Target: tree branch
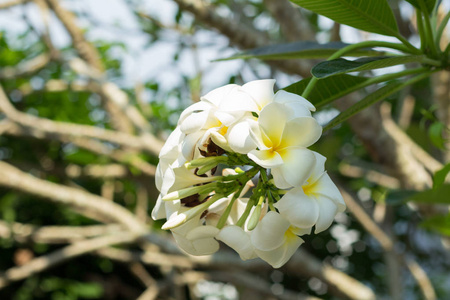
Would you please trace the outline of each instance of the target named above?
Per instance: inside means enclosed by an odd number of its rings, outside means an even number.
[[[1,3],[0,4],[0,9],[4,9],[11,8],[11,7],[23,4],[25,4],[31,1],[32,0],[12,0],[7,2]]]
[[[235,45],[243,49],[249,49],[269,45],[270,41],[267,35],[263,32],[256,30],[256,29],[245,24],[233,22],[234,21],[222,17],[215,13],[214,7],[206,4],[206,3],[200,0],[174,0],[182,10],[188,11],[194,15],[196,19],[216,29],[222,34],[229,38],[231,44]],[[303,77],[310,77],[310,70],[313,65],[309,61],[289,60],[282,60],[280,61],[272,62],[268,61],[269,64],[273,64],[278,68],[288,73],[300,74]]]
[[[21,77],[26,77],[36,73],[48,65],[51,60],[51,56],[46,53],[37,56],[29,60],[21,62],[16,66],[12,67],[10,66],[6,66],[0,69],[0,80],[9,79],[13,79]]]
[[[147,231],[146,226],[138,221],[133,214],[121,206],[101,197],[89,193],[84,191],[73,188],[60,185],[37,178],[25,173],[14,167],[4,162],[0,161],[0,186],[6,187],[40,197],[48,199],[52,202],[69,206],[82,211],[88,211],[92,213],[91,215],[98,215],[103,218],[122,224],[127,228],[133,232],[137,232],[142,233]]]
[[[17,123],[28,128],[36,128],[48,135],[59,135],[75,137],[85,137],[103,140],[125,147],[130,147],[143,150],[147,150],[157,156],[162,146],[162,143],[155,139],[151,140],[144,136],[138,137],[122,132],[108,130],[98,127],[60,122],[52,121],[47,119],[41,118],[17,111],[11,104],[0,85],[0,108],[8,118]]]
[[[346,190],[340,187],[340,191],[343,196],[348,208],[360,223],[380,244],[385,252],[391,253],[396,256],[397,260],[406,266],[407,266],[417,283],[425,299],[430,300],[435,300],[436,296],[432,285],[424,270],[415,262],[399,254],[394,251],[394,244],[390,237],[386,234],[353,198]]]
[[[138,236],[130,232],[123,233],[86,240],[81,241],[68,246],[49,254],[33,259],[25,265],[10,268],[7,271],[0,275],[0,290],[12,282],[24,279],[35,274],[46,270],[56,265],[79,256],[111,245],[134,242]]]
[[[117,224],[82,226],[45,226],[39,227],[34,225],[19,223],[15,222],[11,224],[4,221],[0,220],[0,238],[11,238],[20,243],[26,243],[30,241],[37,243],[49,243],[53,244],[68,243],[72,243],[76,241],[97,236],[112,234],[114,233],[123,231],[123,226]]]

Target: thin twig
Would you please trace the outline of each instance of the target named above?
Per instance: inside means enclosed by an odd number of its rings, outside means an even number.
[[[0,238],[11,238],[20,243],[26,243],[30,241],[37,243],[48,243],[52,244],[69,243],[88,238],[120,232],[124,230],[123,226],[117,224],[82,226],[45,226],[39,227],[34,225],[15,222],[11,224],[4,221],[0,220]]]
[[[7,2],[1,3],[0,4],[0,9],[4,9],[11,8],[11,7],[23,4],[25,4],[31,1],[32,0],[12,0]]]

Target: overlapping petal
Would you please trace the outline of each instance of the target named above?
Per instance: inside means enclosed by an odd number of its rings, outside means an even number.
[[[279,173],[290,186],[299,186],[303,185],[310,175],[315,164],[315,157],[312,151],[308,149],[304,148],[296,147],[290,147],[278,152],[283,161],[283,165],[277,166]],[[278,175],[277,171],[274,175],[274,179]]]
[[[270,210],[258,224],[254,230],[252,231],[251,238],[252,243],[256,249],[264,251],[268,251],[273,250],[281,246],[285,241],[285,232],[289,229],[290,223],[278,213],[271,211]]]
[[[306,195],[301,187],[296,187],[289,191],[276,203],[274,205],[278,210],[280,214],[290,222],[293,226],[301,228],[307,228],[315,225],[319,217],[320,208],[319,205],[315,199]]]
[[[215,238],[225,243],[239,254],[242,260],[246,260],[251,259],[256,257],[255,249],[251,242],[250,238],[250,234],[244,231],[240,226],[231,225],[223,228],[220,232]]]

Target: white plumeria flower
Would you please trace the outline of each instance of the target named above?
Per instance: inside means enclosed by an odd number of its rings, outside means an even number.
[[[258,119],[258,126],[253,127],[251,133],[253,138],[258,146],[259,150],[253,150],[248,153],[248,157],[264,168],[271,168],[275,185],[279,188],[287,188],[302,185],[311,173],[315,163],[315,157],[313,152],[305,148],[315,143],[319,139],[322,132],[322,128],[315,119],[307,115],[301,116],[295,115],[288,105],[274,102],[264,107]]]
[[[219,248],[219,243],[213,238],[219,233],[219,229],[214,226],[208,225],[202,225],[200,218],[195,218],[178,227],[171,230],[174,237],[177,243],[181,249],[188,253],[192,255],[208,255],[216,252]]]
[[[298,236],[298,228],[291,225],[289,221],[288,221],[279,214],[273,211],[269,211],[262,219],[251,233],[251,242],[255,249],[255,253],[262,259],[267,262],[275,268],[279,268],[286,263],[304,241]]]
[[[337,212],[341,212],[345,210],[346,206],[341,194],[324,169],[326,158],[318,153],[313,151],[316,158],[316,163],[309,178],[307,179],[307,183],[300,187],[296,187],[286,193],[274,206],[278,209],[279,213],[293,225],[300,228],[309,229],[315,225],[315,233],[322,232],[330,226]]]
[[[217,103],[221,103],[217,98],[216,101],[200,101],[188,107],[181,115],[178,123],[181,131],[186,134],[186,136],[182,144],[182,153],[187,160],[191,160],[197,147],[198,149],[205,150],[211,139],[220,147],[226,150],[231,150],[228,145],[226,135],[230,124],[224,125],[216,115],[218,111]],[[210,92],[216,95],[221,95],[220,90],[228,90],[223,87],[216,91]],[[234,123],[237,119],[233,119],[230,123]]]
[[[186,252],[192,255],[208,255],[216,252],[219,248],[219,243],[214,239],[220,231],[216,226],[220,216],[226,208],[229,202],[228,198],[222,198],[210,206],[207,210],[200,213],[184,223],[176,227],[171,229],[171,231],[178,245]],[[166,209],[169,214],[167,218],[169,224],[171,220],[177,219],[181,215],[186,213],[192,208],[180,206],[180,201],[175,201],[171,204]]]
[[[217,118],[223,123],[230,127],[228,130],[227,138],[229,146],[234,152],[246,154],[250,151],[255,149],[257,145],[250,136],[250,129],[257,120],[253,113],[259,114],[264,107],[273,102],[286,104],[294,116],[311,116],[310,111],[315,111],[315,107],[303,97],[281,90],[274,94],[273,89],[275,80],[270,79],[268,80],[258,80],[247,83],[241,87],[233,85],[233,88],[224,89],[228,96],[225,102],[215,101],[219,109],[216,113]],[[219,98],[217,92],[212,95],[207,95],[203,98],[206,100],[218,98],[223,99],[225,95],[221,94]],[[234,126],[229,126],[237,120]]]
[[[242,260],[246,260],[256,258],[257,256],[256,251],[255,253],[255,248],[251,242],[250,237],[250,232],[243,231],[245,230],[240,227],[235,225],[229,225],[220,230],[216,237],[216,239],[221,241],[237,252]]]

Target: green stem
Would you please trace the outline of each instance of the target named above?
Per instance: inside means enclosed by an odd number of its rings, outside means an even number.
[[[421,11],[418,9],[416,9],[416,13],[417,25],[418,32],[420,37],[421,47],[422,52],[424,52],[426,47],[426,36],[424,27],[423,22]]]
[[[406,87],[406,86],[411,85],[419,81],[428,77],[434,72],[438,71],[438,69],[434,69],[436,70],[431,70],[427,72],[412,78],[405,82],[386,92],[382,95],[382,97],[374,99],[371,103],[364,103],[364,107],[360,109],[356,108],[354,113],[347,116],[343,118],[339,118],[340,114],[334,120],[338,118],[340,120],[335,122],[331,121],[323,128],[323,132],[327,131],[333,127],[342,123],[352,116],[360,111],[366,107],[372,105],[377,102],[401,90]],[[362,99],[362,100],[351,107],[349,109],[355,108],[356,106],[360,106],[364,99]]]
[[[250,198],[248,201],[247,205],[244,212],[236,224],[237,226],[242,227],[247,219],[253,206],[254,206],[254,202],[253,198]]]
[[[235,201],[239,198],[239,196],[244,188],[245,186],[246,185],[242,185],[238,191],[236,191],[226,209],[220,218],[218,222],[217,227],[218,229],[222,229],[224,226],[227,220]]]
[[[450,19],[450,10],[443,19],[438,28],[436,34],[435,41],[436,47],[440,48],[440,42],[441,38],[446,26]]]
[[[340,93],[338,93],[331,98],[316,104],[316,108],[318,109],[345,95],[349,94],[353,92],[371,85],[379,83],[398,78],[413,74],[422,73],[430,69],[423,67],[419,67],[421,68],[410,69],[395,73],[383,75],[376,77],[371,78],[359,84],[354,86],[350,89]]]
[[[404,51],[413,54],[420,54],[421,52],[415,47],[405,38],[399,34],[398,35],[394,36],[404,44],[409,51]]]
[[[363,48],[374,47],[381,47],[394,49],[415,54],[422,54],[419,50],[415,48],[413,52],[409,51],[405,46],[400,44],[381,41],[365,41],[359,43],[350,45],[343,48],[337,51],[327,59],[329,61],[340,57],[345,55],[345,54],[357,49]],[[307,98],[311,92],[319,78],[313,77],[310,81],[302,94],[302,97]]]
[[[425,29],[426,36],[427,46],[429,46],[431,51],[432,56],[436,58],[438,55],[437,49],[435,43],[434,44],[433,31],[431,25],[431,23],[424,0],[418,0],[420,6],[423,13]]]

